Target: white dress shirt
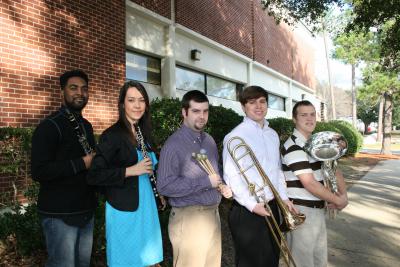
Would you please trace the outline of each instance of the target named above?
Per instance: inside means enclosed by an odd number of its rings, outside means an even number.
[[[233,137],[239,137],[243,139],[247,145],[251,148],[264,171],[267,175],[276,190],[283,200],[288,200],[285,179],[281,168],[280,151],[280,143],[279,138],[276,132],[268,126],[268,121],[265,120],[263,128],[256,122],[247,117],[245,117],[242,123],[233,129],[229,134],[225,136],[223,144],[223,179],[233,192],[233,196],[236,201],[250,211],[252,211],[257,203],[256,198],[250,194],[247,183],[240,173],[238,168],[228,151],[227,146],[228,141]],[[264,196],[267,201],[275,198],[268,186],[265,186],[261,177],[254,166],[245,172],[251,183],[256,184],[256,190],[261,189],[257,194],[259,196]],[[246,156],[238,161],[244,170],[251,164],[250,156]],[[236,158],[243,154],[243,147],[236,152]],[[231,143],[230,148],[239,142],[235,140]]]

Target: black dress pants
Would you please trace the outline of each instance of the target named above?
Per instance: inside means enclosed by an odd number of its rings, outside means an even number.
[[[249,211],[243,206],[234,201],[229,216],[229,225],[233,238],[235,249],[235,262],[237,267],[278,267],[279,263],[280,250],[278,245],[277,245],[264,217],[262,217]],[[279,223],[279,211],[275,200],[271,200],[269,205],[278,223]]]

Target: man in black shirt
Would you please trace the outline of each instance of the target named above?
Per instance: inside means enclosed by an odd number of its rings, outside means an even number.
[[[88,101],[88,75],[81,70],[72,70],[60,75],[60,82],[62,93],[62,105],[59,110],[46,118],[39,124],[34,133],[32,139],[31,170],[32,178],[40,183],[40,188],[38,200],[38,211],[40,215],[48,253],[47,267],[78,266],[89,266],[92,248],[93,232],[93,216],[96,205],[95,191],[93,187],[88,185],[86,181],[87,170],[90,166],[94,154],[92,150],[95,144],[92,126],[87,120],[83,118],[81,113]]]

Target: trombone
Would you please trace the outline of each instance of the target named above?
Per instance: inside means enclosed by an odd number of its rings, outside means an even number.
[[[255,197],[257,203],[264,203],[264,206],[271,216],[264,216],[264,217],[276,243],[279,247],[286,264],[288,267],[292,266],[296,267],[296,265],[285,238],[284,237],[283,232],[289,231],[295,229],[305,221],[305,214],[293,214],[288,208],[281,198],[255,156],[254,152],[252,150],[245,142],[242,138],[236,136],[229,139],[227,143],[227,149],[245,181],[248,187],[250,194]],[[266,202],[265,195],[262,193],[260,197],[257,193],[264,190],[265,187],[269,187],[276,200],[277,204],[282,216],[284,222],[280,227],[270,208]],[[263,181],[263,186],[257,186],[260,188],[256,188],[256,184],[251,182],[246,174],[247,171],[254,167],[260,175]],[[251,158],[251,165],[244,167],[240,164],[240,160],[241,160],[247,156]],[[241,155],[237,155],[240,149],[245,150]],[[240,141],[233,146],[232,141]]]

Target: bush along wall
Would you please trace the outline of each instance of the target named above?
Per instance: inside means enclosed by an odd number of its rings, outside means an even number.
[[[346,139],[348,143],[348,149],[347,154],[349,155],[353,155],[357,153],[361,148],[363,144],[363,137],[353,125],[348,122],[344,121],[337,120],[329,122],[333,125],[333,126],[339,129]]]
[[[0,216],[0,242],[4,244],[7,250],[15,251],[19,255],[31,255],[44,247],[43,236],[40,227],[36,206],[38,190],[38,184],[30,180],[29,161],[31,144],[32,128],[0,128],[1,165],[0,172],[3,179],[9,179],[12,185],[11,194],[3,193],[8,199],[2,198],[0,209],[7,207]],[[29,204],[23,207],[17,200],[15,196],[23,194]],[[9,196],[14,194],[14,198]]]
[[[157,99],[152,101],[150,107],[152,119],[153,130],[152,137],[158,152],[169,136],[173,134],[182,124],[181,101],[177,98],[173,99],[167,98]],[[222,150],[223,137],[228,133],[242,121],[243,117],[239,115],[231,109],[228,109],[221,106],[214,106],[210,105],[209,110],[209,118],[205,131],[209,133],[214,139],[217,144],[220,153]]]
[[[270,127],[276,131],[279,137],[281,145],[292,135],[294,127],[294,122],[290,119],[289,119],[281,117],[278,118],[268,119],[269,124],[269,128]]]
[[[19,198],[23,197],[22,191],[25,189],[26,185],[30,180],[29,167],[29,162],[31,142],[31,138],[33,130],[32,128],[17,128],[5,127],[0,129],[0,208],[3,206],[12,205],[17,203]]]
[[[328,122],[318,122],[315,129],[313,133],[324,131],[331,131],[336,132],[341,134],[347,139],[348,145],[347,155],[352,155],[356,154],[360,150],[362,146],[363,138],[361,134],[349,123],[344,121],[330,121]],[[294,124],[291,119],[283,118],[274,118],[269,120],[269,126],[275,130],[278,134],[282,145],[292,134],[294,128]]]

